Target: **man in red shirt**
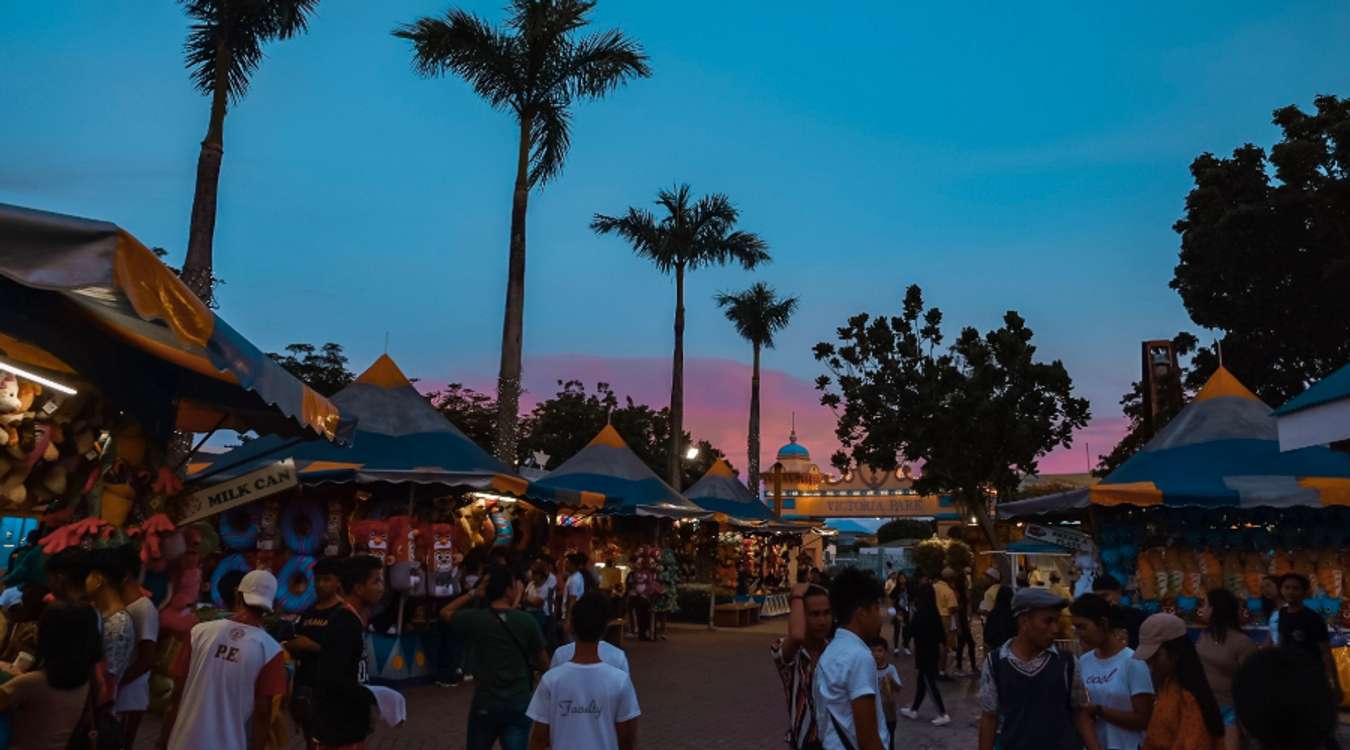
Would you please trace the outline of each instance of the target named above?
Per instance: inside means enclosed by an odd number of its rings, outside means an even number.
[[[159,746],[168,750],[195,750],[208,747],[223,750],[264,750],[270,727],[272,698],[285,692],[286,678],[281,645],[262,629],[263,617],[272,611],[278,583],[269,571],[256,570],[245,575],[236,592],[233,615],[227,619],[201,623],[194,626],[176,661],[173,671],[176,681]]]

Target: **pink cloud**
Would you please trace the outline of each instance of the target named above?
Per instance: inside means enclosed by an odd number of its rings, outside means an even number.
[[[747,462],[747,435],[751,370],[748,364],[728,359],[697,357],[685,359],[685,427],[695,438],[708,440],[724,451],[743,476]],[[522,411],[555,394],[558,380],[581,380],[590,390],[598,382],[608,383],[621,399],[625,397],[659,408],[670,403],[670,360],[663,357],[617,357],[582,354],[558,354],[526,357]],[[836,419],[832,411],[820,405],[814,382],[780,370],[766,368],[761,371],[761,466],[771,465],[779,447],[787,442],[795,411],[798,441],[810,450],[813,460],[828,472],[830,456],[840,447],[834,433]],[[1117,416],[1093,420],[1086,428],[1076,433],[1073,447],[1052,452],[1040,462],[1041,473],[1080,473],[1088,470],[1083,446],[1090,446],[1092,466],[1096,464],[1098,455],[1108,452],[1125,432],[1125,418]],[[495,390],[495,379],[489,375],[477,374],[464,378],[465,385],[488,392]],[[443,382],[423,381],[418,384],[424,391],[441,386]]]

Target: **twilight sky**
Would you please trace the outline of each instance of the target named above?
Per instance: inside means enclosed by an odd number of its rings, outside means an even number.
[[[802,298],[800,313],[765,360],[765,460],[783,440],[794,409],[802,439],[823,465],[833,445],[833,417],[819,406],[810,383],[820,372],[809,351],[855,311],[893,312],[907,284],[919,283],[953,326],[993,327],[1009,307],[1026,317],[1044,357],[1063,359],[1096,417],[1075,446],[1043,461],[1042,471],[1080,471],[1120,435],[1119,397],[1138,370],[1138,341],[1193,327],[1168,283],[1179,242],[1169,227],[1181,214],[1193,156],[1276,139],[1269,112],[1323,93],[1350,94],[1343,49],[1350,8],[1335,2],[1212,2],[1089,9],[1080,3],[948,4],[601,0],[596,26],[618,25],[647,47],[656,76],[575,110],[573,148],[563,176],[531,199],[526,317],[527,386],[537,400],[560,378],[609,381],[620,392],[659,406],[668,398],[673,286],[616,239],[592,236],[588,217],[645,202],[674,181],[729,194],[743,211],[743,225],[768,240],[775,261],[760,272],[713,269],[690,278],[687,390],[692,431],[717,443],[743,468],[749,350],[715,309],[711,296],[761,279]],[[216,246],[222,314],[260,346],[276,350],[291,342],[340,342],[359,371],[390,342],[390,352],[411,376],[488,387],[494,382],[504,284],[514,130],[508,115],[490,110],[458,79],[422,80],[411,72],[408,46],[388,33],[396,24],[448,9],[447,0],[324,0],[307,36],[271,46],[249,94],[227,119]],[[114,221],[181,262],[207,100],[191,90],[180,58],[187,20],[176,3],[25,3],[0,6],[0,201]],[[498,22],[502,0],[465,0],[459,4]]]

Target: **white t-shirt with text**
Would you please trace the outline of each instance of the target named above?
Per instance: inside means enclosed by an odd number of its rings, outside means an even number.
[[[1117,654],[1107,659],[1098,658],[1095,651],[1084,653],[1079,659],[1079,670],[1092,704],[1114,709],[1132,710],[1132,696],[1155,693],[1147,662],[1133,658],[1134,650],[1125,647]],[[1126,729],[1102,719],[1094,721],[1099,742],[1103,750],[1137,750],[1142,745],[1144,732]]]
[[[606,641],[601,640],[598,644],[598,655],[602,662],[617,668],[629,674],[629,664],[625,652],[621,649]],[[571,662],[575,654],[575,643],[568,643],[560,646],[555,650],[550,663],[550,670],[566,663]]]
[[[548,725],[550,729],[550,745],[553,750],[618,750],[616,724],[634,719],[641,714],[636,694],[628,674],[606,663],[584,664],[569,662],[545,672],[535,690],[526,713],[535,722]]]
[[[142,596],[127,606],[126,610],[134,625],[136,649],[143,641],[157,642],[159,631],[159,615],[154,603],[147,597]],[[120,712],[127,711],[146,711],[149,704],[149,671],[134,680],[119,687],[116,702],[116,710]],[[137,652],[133,651],[132,662]]]
[[[230,619],[199,623],[192,628],[188,642],[182,646],[174,672],[184,686],[177,716],[167,744],[169,750],[197,750],[210,747],[214,750],[245,750],[249,747],[250,721],[255,710],[270,710],[270,705],[255,706],[255,699],[283,694],[287,685],[281,646],[260,628]]]
[[[839,628],[817,663],[812,687],[818,731],[825,750],[846,750],[835,728],[836,722],[843,730],[851,747],[860,747],[853,719],[852,700],[867,696],[874,697],[878,729],[882,747],[889,746],[889,736],[878,686],[876,664],[870,648],[851,630]]]

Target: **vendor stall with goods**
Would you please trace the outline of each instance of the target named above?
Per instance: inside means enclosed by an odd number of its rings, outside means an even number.
[[[1318,445],[1281,453],[1272,410],[1221,367],[1187,406],[1137,453],[1096,486],[1002,505],[999,510],[1002,519],[1078,519],[1095,541],[1101,570],[1128,585],[1130,603],[1146,612],[1172,612],[1192,621],[1207,590],[1230,589],[1243,603],[1243,619],[1256,639],[1266,639],[1262,628],[1271,614],[1273,601],[1267,578],[1297,571],[1308,578],[1314,589],[1305,604],[1325,616],[1332,627],[1350,625],[1350,605],[1345,581],[1350,559],[1343,551],[1350,529],[1350,456]]]

